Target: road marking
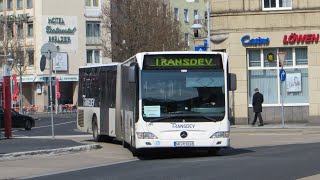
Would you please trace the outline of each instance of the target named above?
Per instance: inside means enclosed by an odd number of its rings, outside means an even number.
[[[73,123],[77,121],[69,121],[69,122],[54,124],[54,126],[56,126],[63,125]],[[45,126],[34,127],[31,129],[36,129],[50,127],[53,125],[47,125]]]
[[[74,138],[83,138],[92,137],[92,134],[87,134],[83,135],[55,135],[55,138],[59,139]],[[26,138],[30,139],[28,138],[33,139],[31,138],[36,139],[45,139],[52,138],[52,136],[17,136],[14,138],[19,138],[23,139]]]
[[[69,122],[54,124],[54,126],[56,126],[63,125],[73,123],[77,121],[67,121]],[[37,129],[50,127],[53,125],[48,125],[44,126],[34,127],[31,129]],[[12,130],[12,132],[25,131],[27,130],[24,129],[19,129],[15,130]]]

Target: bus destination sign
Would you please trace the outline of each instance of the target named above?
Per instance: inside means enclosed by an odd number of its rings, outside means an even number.
[[[193,55],[191,54],[185,55],[181,54],[183,55],[164,55],[160,56],[146,55],[144,59],[144,69],[156,69],[171,68],[175,69],[186,68],[222,68],[222,58],[220,54],[206,55]]]

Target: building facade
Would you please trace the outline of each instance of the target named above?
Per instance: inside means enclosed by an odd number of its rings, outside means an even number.
[[[320,15],[320,1],[300,0],[236,0],[211,0],[211,50],[221,50],[228,53],[230,62],[229,65],[230,72],[237,74],[237,83],[238,87],[236,91],[232,92],[230,100],[232,113],[235,120],[235,124],[247,124],[253,120],[252,99],[254,88],[259,88],[264,97],[262,117],[266,123],[299,122],[320,123],[320,47],[319,43],[320,29],[320,22],[317,20]],[[285,62],[282,68],[279,60],[279,53],[285,52]],[[282,112],[284,112],[284,118],[282,118]]]
[[[43,54],[41,51],[42,46],[47,43],[52,43],[56,46],[58,51],[56,56],[52,61],[52,75],[53,79],[58,78],[60,82],[60,95],[59,104],[77,104],[78,74],[78,68],[81,66],[111,62],[111,59],[102,56],[101,37],[111,36],[102,30],[101,16],[102,8],[108,1],[104,0],[9,0],[0,0],[0,15],[7,17],[17,17],[23,15],[28,17],[28,20],[23,23],[22,30],[25,35],[23,39],[25,43],[26,53],[26,59],[23,61],[28,64],[26,70],[22,76],[22,102],[23,106],[32,105],[36,105],[39,111],[43,111],[45,107],[49,105],[50,96],[50,60],[46,60],[46,67],[44,71],[40,71],[40,61]],[[55,103],[55,89],[53,85],[52,92],[53,105]],[[17,72],[12,71],[13,74]]]
[[[184,36],[185,44],[187,45],[188,49],[189,50],[193,51],[195,46],[193,39],[195,38],[198,39],[205,37],[205,28],[201,30],[196,30],[192,29],[192,25],[196,23],[201,23],[205,26],[206,6],[205,0],[171,0],[169,1],[170,5],[170,9],[174,12],[174,17],[181,25],[181,31],[183,32]],[[202,44],[204,45],[203,42],[202,40]]]

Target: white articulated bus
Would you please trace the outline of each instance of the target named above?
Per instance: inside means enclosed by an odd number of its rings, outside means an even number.
[[[230,146],[230,129],[228,97],[229,91],[236,89],[236,78],[234,74],[228,73],[228,57],[226,53],[218,52],[193,52],[180,51],[176,52],[151,52],[139,53],[122,63],[106,64],[94,66],[79,67],[79,86],[77,120],[77,126],[80,131],[92,133],[95,141],[100,141],[102,137],[115,138],[131,149],[134,155],[138,154],[143,149],[150,150],[154,148],[205,148],[215,152],[221,148]]]

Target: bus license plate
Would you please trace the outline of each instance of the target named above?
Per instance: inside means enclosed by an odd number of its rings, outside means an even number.
[[[175,141],[174,144],[175,147],[190,147],[194,146],[194,142],[192,141]]]

